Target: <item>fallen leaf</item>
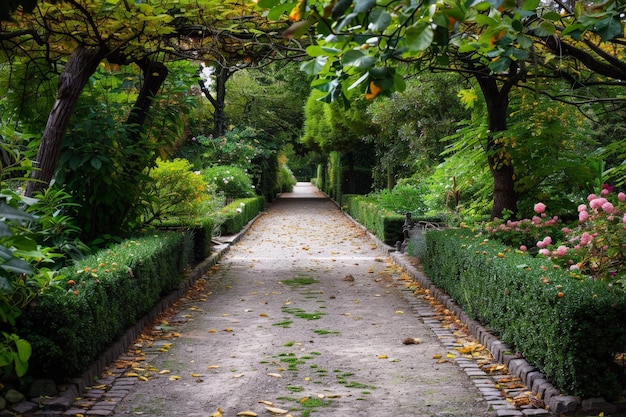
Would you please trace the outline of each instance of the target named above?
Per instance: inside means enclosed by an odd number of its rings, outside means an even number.
[[[174,381],[182,379],[180,378],[182,377],[175,375],[173,375],[169,377],[169,380]]]
[[[232,376],[235,378],[240,378],[244,376],[244,374],[236,374]]]
[[[273,406],[274,404],[272,402],[264,400],[259,400],[258,403],[264,404],[269,406]]]
[[[158,373],[161,374],[168,374],[172,372],[169,370],[162,370]]]
[[[217,365],[216,365],[210,365],[206,368],[209,369],[216,369],[221,367]]]
[[[147,382],[148,380],[148,378],[144,376],[140,376],[137,378],[141,381]]]
[[[192,373],[191,376],[195,378],[197,378],[201,377],[201,375],[196,373]]]
[[[285,414],[289,412],[289,410],[286,410],[274,407],[269,406],[265,406],[266,410],[272,413],[277,414]]]
[[[442,355],[440,354],[436,354],[431,357],[434,359],[441,359],[442,357]]]
[[[394,313],[399,314],[404,314],[404,311],[400,310],[398,310]]]
[[[232,332],[235,330],[231,328],[225,328],[224,331],[227,332]]]
[[[245,416],[254,417],[258,416],[258,414],[252,411],[242,411],[238,413],[235,415],[240,416]]]
[[[222,409],[218,407],[217,411],[212,414],[211,417],[223,417]]]
[[[379,354],[378,359],[386,359],[388,358],[387,355],[380,355]]]
[[[422,342],[420,339],[416,338],[406,338],[403,342],[403,344],[407,345],[411,345],[423,343]]]
[[[264,313],[260,313],[259,316],[262,317],[268,317],[268,314]]]
[[[215,329],[211,329],[207,331],[210,333],[215,333],[219,332]]]
[[[282,375],[277,373],[268,373],[267,375],[271,377],[280,378],[282,378]]]
[[[139,375],[137,373],[133,372],[127,372],[129,373],[125,373],[124,376],[129,377],[138,377]]]

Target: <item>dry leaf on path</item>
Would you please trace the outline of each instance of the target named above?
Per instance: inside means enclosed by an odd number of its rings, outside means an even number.
[[[243,416],[254,417],[258,416],[258,414],[252,411],[242,411],[235,414],[238,416]]]
[[[282,378],[282,375],[277,373],[268,373],[267,375],[271,377],[280,378]]]
[[[290,411],[274,407],[269,406],[265,406],[266,410],[272,413],[277,414],[286,414]]]

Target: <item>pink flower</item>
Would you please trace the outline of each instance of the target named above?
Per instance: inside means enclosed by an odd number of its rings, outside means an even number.
[[[614,208],[613,204],[609,202],[606,202],[601,206],[603,211],[610,214],[611,213],[613,213],[614,209]]]
[[[534,210],[537,214],[541,214],[545,212],[546,206],[546,205],[540,202],[534,205]]]
[[[546,256],[550,256],[551,254],[550,250],[544,248],[539,250],[539,254]]]
[[[610,193],[608,189],[604,188],[601,191],[601,195],[604,196],[608,195]]]
[[[578,207],[578,211],[579,213],[583,211],[586,211],[587,209],[587,208],[586,204],[580,204]]]
[[[599,209],[608,201],[604,198],[598,198],[591,200],[590,203],[591,208],[595,209]]]
[[[545,238],[544,236],[543,242],[546,246],[551,244],[552,242],[552,238],[550,236],[546,236]]]
[[[579,214],[579,222],[583,222],[587,220],[589,216],[587,211],[581,211]]]
[[[566,252],[567,254],[568,249],[566,246],[562,245],[557,248],[556,253],[559,256],[565,256]]]
[[[571,265],[569,269],[571,271],[575,271],[579,270],[579,268],[577,264],[573,264],[575,265]]]
[[[520,251],[527,251],[527,247],[525,245],[521,245],[519,248]]]
[[[624,192],[620,192],[618,195],[618,197],[619,201],[624,202],[626,201],[626,194]]]
[[[597,195],[595,194],[589,194],[587,198],[587,199],[589,202],[597,198]]]
[[[568,227],[564,227],[560,230],[565,234],[566,234],[566,235],[571,233],[571,229],[567,228]]]
[[[626,224],[626,213],[625,213],[623,218],[622,221],[622,222]]]
[[[538,241],[536,244],[537,247],[539,248],[543,248],[548,245],[542,241]]]
[[[592,241],[593,237],[592,235],[587,232],[584,232],[581,237],[580,242],[580,244],[584,246],[585,245],[589,244]]]

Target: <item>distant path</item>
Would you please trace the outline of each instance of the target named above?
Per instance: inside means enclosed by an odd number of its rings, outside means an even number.
[[[350,417],[495,417],[466,372],[453,362],[436,360],[449,352],[419,315],[412,295],[398,279],[402,273],[360,227],[351,222],[332,201],[308,183],[298,183],[293,192],[281,195],[255,223],[244,238],[230,250],[220,263],[220,267],[208,273],[200,298],[187,301],[183,310],[166,326],[179,337],[140,344],[136,348],[146,354],[138,372],[148,376],[148,381],[131,383],[111,415],[209,417],[221,409],[223,416],[231,417],[248,409],[262,416],[272,415],[260,401],[265,401],[293,416]],[[403,344],[406,338],[419,339],[417,344]]]

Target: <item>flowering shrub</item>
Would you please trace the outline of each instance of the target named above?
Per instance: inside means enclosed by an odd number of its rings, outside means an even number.
[[[234,166],[216,166],[202,170],[202,176],[209,185],[210,192],[218,194],[223,193],[226,198],[235,198],[252,197],[255,195],[253,186],[250,178],[244,169]]]
[[[547,206],[541,202],[534,205],[535,214],[534,218],[517,221],[496,221],[487,225],[486,232],[507,244],[517,247],[521,250],[549,258],[557,265],[568,268],[571,276],[576,278],[589,277],[609,283],[615,283],[626,287],[626,194],[622,192],[615,193],[612,186],[605,184],[599,196],[595,194],[589,194],[586,203],[578,205],[578,221],[568,227],[563,225],[557,217],[549,217],[546,213]]]

